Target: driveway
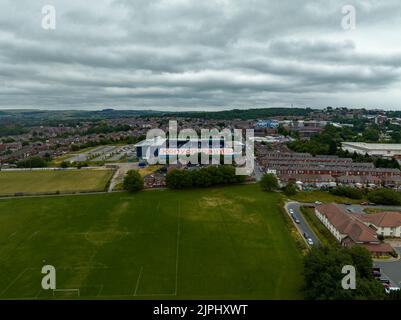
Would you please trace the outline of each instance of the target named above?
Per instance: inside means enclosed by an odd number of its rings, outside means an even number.
[[[305,205],[297,202],[290,202],[286,204],[286,210],[290,215],[289,210],[289,208],[293,210],[296,217],[300,222],[301,223],[295,225],[297,226],[299,233],[300,231],[302,238],[305,231],[313,241],[315,246],[320,244],[320,242],[317,237],[309,226],[300,210],[301,205]],[[293,220],[291,216],[289,217]]]
[[[122,183],[126,174],[129,170],[137,170],[138,168],[138,162],[134,163],[116,163],[110,164],[117,166],[117,169],[112,178],[110,182],[108,192],[112,192],[116,186],[117,184]]]

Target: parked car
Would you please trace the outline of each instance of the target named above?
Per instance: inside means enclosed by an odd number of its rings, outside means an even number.
[[[309,235],[305,232],[304,231],[303,235],[305,239],[308,239],[309,237]]]
[[[392,291],[398,291],[401,289],[398,287],[387,287],[389,288],[385,288],[385,292],[388,294]]]
[[[307,239],[308,244],[312,246],[313,244],[314,246],[314,243],[312,239],[310,238]]]
[[[315,201],[315,204],[319,205],[323,203],[319,201]]]

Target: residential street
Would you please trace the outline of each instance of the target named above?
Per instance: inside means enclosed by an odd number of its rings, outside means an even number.
[[[320,242],[307,223],[300,210],[300,205],[304,205],[297,202],[290,202],[286,204],[286,210],[290,215],[289,210],[290,209],[294,210],[294,215],[299,219],[300,223],[296,224],[298,229],[300,231],[302,238],[305,231],[313,241],[314,245],[318,245],[321,243]],[[290,216],[291,220],[293,220],[294,219]]]

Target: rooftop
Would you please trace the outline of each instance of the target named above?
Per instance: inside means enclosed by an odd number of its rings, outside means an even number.
[[[401,213],[399,212],[382,212],[374,214],[364,215],[360,218],[362,221],[371,223],[377,227],[397,227],[401,226]]]
[[[394,150],[401,151],[401,144],[390,144],[374,143],[356,142],[342,142],[343,145],[353,147],[366,149],[373,150]]]

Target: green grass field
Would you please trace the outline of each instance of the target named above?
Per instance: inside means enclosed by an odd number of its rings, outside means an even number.
[[[287,229],[283,214],[278,208],[279,195],[275,193],[263,193],[256,185],[181,191],[161,190],[146,191],[133,195],[125,193],[0,200],[0,299],[11,298],[25,298],[32,299],[53,298],[53,291],[41,290],[41,267],[46,264],[53,265],[57,271],[57,289],[80,289],[80,298],[163,299],[218,299],[297,299],[302,298],[302,257]],[[56,291],[55,298],[77,298],[77,292]]]
[[[64,192],[89,191],[103,191],[105,188],[113,173],[111,170],[98,170],[82,169],[80,170],[54,170],[32,171],[0,171],[0,195],[19,193],[42,193],[59,191]]]
[[[302,191],[293,196],[290,196],[291,199],[300,202],[310,202],[312,203],[316,201],[320,201],[325,203],[329,203],[333,202],[338,203],[348,203],[359,204],[368,200],[366,199],[351,199],[346,197],[342,197],[334,195],[329,192],[325,191]]]

